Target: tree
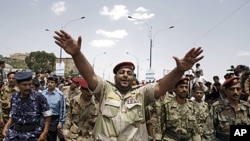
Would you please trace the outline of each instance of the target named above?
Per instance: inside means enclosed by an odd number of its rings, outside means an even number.
[[[44,51],[37,51],[35,52],[31,52],[30,55],[25,58],[25,61],[29,69],[33,71],[33,72],[40,71],[52,70],[54,69],[56,60],[56,55],[55,57],[54,53],[47,53]]]

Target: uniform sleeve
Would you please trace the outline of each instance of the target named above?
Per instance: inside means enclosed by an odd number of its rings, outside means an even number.
[[[42,113],[44,117],[47,117],[52,115],[52,110],[51,110],[46,98],[43,94],[39,94],[39,98],[41,103],[40,102],[42,109]]]
[[[151,116],[151,120],[153,127],[154,139],[157,140],[162,140],[163,134],[163,129],[164,125],[163,118],[164,117],[163,114],[164,113],[163,110],[163,101],[162,103],[161,99],[158,99],[158,100],[154,102],[156,103],[151,104],[152,106]]]
[[[62,93],[61,95],[60,104],[60,110],[59,125],[61,125],[61,126],[65,123],[66,117],[66,102],[64,97]]]

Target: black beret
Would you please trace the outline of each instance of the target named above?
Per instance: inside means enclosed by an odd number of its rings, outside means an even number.
[[[122,62],[118,64],[114,67],[113,72],[115,74],[116,74],[118,70],[124,68],[128,68],[134,71],[135,67],[133,63],[131,62]]]
[[[32,80],[32,72],[20,71],[22,72],[17,72],[15,75],[16,82],[17,81],[27,81]]]
[[[232,77],[230,78],[229,78],[226,80],[225,81],[222,85],[222,87],[226,87],[224,88],[226,89],[238,83],[241,83],[239,81],[239,77]]]
[[[189,78],[187,77],[182,77],[177,83],[175,86],[183,84],[188,84],[189,80]]]
[[[58,82],[58,77],[55,75],[48,77],[48,80],[55,81],[57,84]]]

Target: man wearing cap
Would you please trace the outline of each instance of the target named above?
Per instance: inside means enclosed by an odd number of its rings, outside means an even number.
[[[47,84],[47,89],[45,89],[42,93],[47,99],[48,103],[52,110],[51,122],[50,123],[49,130],[47,138],[47,141],[56,141],[58,132],[58,130],[62,129],[64,122],[65,124],[66,116],[66,104],[64,96],[62,92],[57,88],[58,82],[58,77],[55,75],[48,77]]]
[[[92,131],[94,127],[99,110],[99,106],[98,102],[95,98],[90,92],[88,88],[88,85],[85,79],[82,78],[78,80],[81,87],[81,94],[74,97],[70,100],[70,104],[68,109],[67,112],[67,118],[64,127],[64,137],[65,135],[67,141],[86,141],[91,140],[92,136]]]
[[[196,141],[200,141],[201,139],[200,134],[198,131],[198,126],[195,114],[196,112],[194,107],[194,103],[191,99],[187,99],[188,91],[188,87],[189,79],[186,77],[182,77],[177,83],[174,87],[174,91],[176,95],[168,100],[163,101],[162,112],[163,116],[162,121],[162,126],[164,126],[165,127],[163,131],[163,140],[166,141],[182,140],[189,141],[189,140]]]
[[[76,40],[72,38],[69,34],[62,30],[54,32],[57,34],[54,37],[56,44],[63,48],[67,53],[71,55],[78,70],[88,83],[88,88],[96,97],[100,104],[100,108],[93,132],[96,140],[103,141],[115,140],[124,141],[136,140],[141,141],[146,141],[148,138],[145,120],[145,107],[163,95],[175,85],[186,71],[192,68],[195,63],[201,60],[204,56],[200,56],[203,51],[201,47],[193,48],[187,52],[182,59],[175,57],[174,58],[178,67],[175,68],[158,82],[147,84],[140,87],[132,87],[134,78],[134,71],[135,67],[133,63],[129,62],[122,62],[115,66],[113,70],[115,83],[113,84],[104,80],[95,73],[92,66],[81,51],[81,37]]]
[[[45,97],[39,93],[35,91],[31,90],[32,78],[32,72],[17,72],[15,76],[18,88],[19,88],[20,92],[17,92],[11,96],[11,105],[10,116],[8,121],[5,125],[2,133],[5,137],[3,141],[26,141],[30,140],[35,141],[42,141],[46,140],[46,137],[48,132],[50,120],[51,112],[50,108],[47,101]]]
[[[239,77],[233,77],[228,79],[224,82],[222,86],[225,92],[226,96],[226,98],[222,100],[216,102],[212,104],[210,113],[212,116],[212,120],[211,122],[213,126],[216,138],[220,141],[224,141],[229,140],[230,126],[231,125],[250,125],[250,106],[246,103],[248,102],[240,100],[241,92],[241,87],[239,79]]]

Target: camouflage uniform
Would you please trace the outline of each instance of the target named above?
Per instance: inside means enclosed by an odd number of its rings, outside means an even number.
[[[13,94],[17,92],[19,92],[19,88],[15,86],[14,88],[10,88],[9,86],[4,86],[4,87],[1,92],[0,98],[1,102],[1,113],[0,113],[4,123],[8,123],[7,122],[9,118],[10,110],[10,99],[12,95]],[[1,128],[0,127],[0,132],[2,133],[2,130],[4,126],[3,124]],[[2,134],[0,135],[0,139],[4,139],[3,138]]]
[[[133,88],[124,95],[120,94],[118,90],[116,89],[115,85],[103,80],[99,79],[98,84],[96,88],[93,92],[100,103],[100,112],[98,115],[93,132],[96,140],[101,141],[147,141],[148,137],[146,129],[145,116],[145,110],[146,106],[155,101],[154,94],[154,85],[156,84],[151,83],[138,88],[137,87]]]
[[[150,121],[152,125],[152,133],[151,137],[152,136],[154,140],[162,140],[163,135],[163,131],[165,128],[163,123],[162,122],[163,118],[162,115],[163,117],[162,109],[163,111],[162,105],[163,107],[163,102],[166,101],[170,100],[173,96],[172,94],[168,94],[167,92],[167,94],[163,96],[158,99],[153,103],[150,104],[147,109],[150,111],[145,113],[151,113],[150,114]],[[146,115],[146,120],[147,118],[147,114]],[[148,120],[147,122],[149,122]]]
[[[18,93],[13,94],[11,98],[11,109],[10,113],[13,123],[10,127],[7,132],[7,136],[4,139],[4,141],[21,141],[19,140],[25,141],[29,141],[27,140],[33,141],[37,140],[43,129],[42,125],[40,123],[43,117],[43,113],[50,111],[50,108],[45,97],[41,94],[35,91],[31,91],[30,95],[24,99],[20,99],[20,94]],[[51,116],[51,111],[50,114]]]
[[[199,102],[194,101],[195,105],[195,110],[196,112],[195,113],[198,127],[198,131],[200,135],[201,134],[202,141],[209,141],[209,140],[213,141],[213,132],[211,128],[211,126],[209,126],[208,120],[209,116],[209,112],[208,105],[207,103],[203,101],[201,103],[197,103]]]
[[[178,104],[176,100],[176,97],[174,97],[169,100],[165,101],[164,100],[164,104],[162,113],[164,114],[163,119],[163,123],[165,127],[163,140],[166,141],[174,141],[178,140],[189,141],[189,140],[196,141],[201,141],[200,136],[198,132],[198,128],[197,121],[195,115],[195,108],[194,102],[188,99],[186,99],[186,103],[183,105]]]
[[[236,112],[234,109],[230,104],[228,100],[229,99],[225,99],[221,101],[216,101],[216,102],[212,104],[211,111],[210,110],[212,117],[212,124],[214,127],[214,131],[216,132],[216,136],[218,140],[222,141],[227,140],[229,140],[230,126],[231,125],[250,125],[250,108],[248,104],[244,101],[240,100],[239,104],[239,108]]]
[[[67,141],[87,141],[92,138],[92,129],[93,131],[95,121],[98,114],[99,105],[94,96],[92,96],[91,100],[85,105],[83,105],[81,95],[78,95],[71,99],[69,109],[68,109],[66,121],[64,126],[64,130],[68,130],[68,132],[66,136]]]
[[[62,91],[66,100],[66,108],[68,108],[70,101],[73,97],[78,95],[82,93],[81,92],[79,88],[77,87],[76,89],[75,87],[73,91],[72,89],[71,91],[70,86],[64,86],[61,91]]]

